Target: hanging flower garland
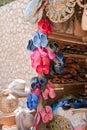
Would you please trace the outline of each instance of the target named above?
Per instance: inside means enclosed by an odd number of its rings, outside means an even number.
[[[48,75],[51,71],[52,64],[50,63],[54,62],[54,68],[57,73],[61,74],[62,72],[62,68],[64,64],[64,59],[63,55],[55,53],[58,52],[59,46],[55,43],[48,41],[47,36],[48,35],[52,33],[52,26],[49,20],[45,18],[42,18],[43,11],[48,2],[48,0],[34,0],[30,1],[25,11],[25,16],[32,24],[31,19],[37,18],[36,15],[37,10],[39,13],[38,12],[39,22],[38,19],[36,20],[38,25],[38,30],[33,33],[31,39],[30,38],[27,47],[27,49],[32,52],[30,56],[31,61],[31,65],[34,70],[35,68],[35,70],[38,75],[37,77],[33,77],[30,81],[31,89],[31,91],[27,98],[27,106],[30,110],[35,109],[36,109],[35,119],[34,126],[35,129],[38,130],[38,126],[41,120],[42,120],[43,123],[46,123],[52,120],[53,118],[52,108],[48,105],[45,105],[45,101],[49,99],[50,98],[54,99],[56,95],[55,93],[53,84],[46,79],[45,75]],[[40,14],[41,17],[39,17]]]

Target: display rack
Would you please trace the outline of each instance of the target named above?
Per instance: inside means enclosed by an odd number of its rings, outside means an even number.
[[[83,63],[86,70],[84,70],[86,71],[81,73],[85,76],[85,81],[81,82],[83,81],[77,81],[76,78],[73,82],[69,83],[71,82],[63,83],[59,83],[54,80],[57,79],[58,75],[54,76],[56,75],[52,76],[49,76],[50,80],[53,81],[54,85],[55,88],[62,87],[64,87],[64,90],[60,90],[62,91],[58,93],[58,97],[59,95],[63,96],[59,93],[66,94],[70,94],[68,93],[76,94],[80,92],[84,92],[86,88],[85,89],[85,85],[87,85],[87,43],[83,43],[82,38],[80,37],[75,36],[70,34],[66,34],[58,32],[53,32],[52,34],[48,36],[48,39],[51,40],[55,41],[59,44],[57,45],[63,46],[63,49],[64,49],[65,46],[68,46],[68,48],[71,49],[70,47],[75,46],[76,50],[80,50],[76,53],[75,51],[71,52],[70,51],[69,49],[69,52],[67,51],[68,52],[64,51],[64,50],[62,52],[65,57],[71,57],[74,59],[72,60],[79,59],[77,60],[81,59]],[[83,70],[79,70],[80,72]],[[83,51],[81,49],[82,47]],[[78,63],[77,64],[78,66]],[[77,75],[78,77],[78,74]]]
[[[70,45],[72,46],[73,45],[77,46],[81,48],[82,46],[83,50],[85,49],[85,51],[84,51],[80,53],[80,50],[77,54],[75,53],[70,53],[63,51],[62,52],[65,57],[72,57],[75,61],[76,57],[78,60],[79,58],[83,60],[81,61],[84,61],[84,65],[86,69],[87,67],[87,43],[83,43],[82,39],[81,37],[77,37],[73,35],[60,33],[56,32],[53,32],[52,34],[48,36],[48,39],[51,40],[55,41],[59,44],[58,45],[60,44],[60,47],[62,43],[63,46]],[[83,93],[85,90],[85,85],[87,85],[87,80],[85,81],[82,82],[78,81],[80,82],[76,81],[76,80],[70,83],[71,82],[63,83],[59,83],[56,81],[54,80],[57,79],[58,75],[54,75],[53,77],[51,76],[49,76],[49,80],[51,80],[51,78],[54,85],[54,88],[56,92],[57,95],[55,99],[61,98],[64,94],[73,94],[77,95],[80,91],[81,92]],[[6,114],[0,113],[0,126],[5,125],[11,126],[16,124],[15,120],[15,116],[14,113],[8,114]],[[87,71],[84,73],[82,74],[85,75],[86,79],[87,79]],[[50,104],[53,103],[54,99],[52,100],[49,99]]]

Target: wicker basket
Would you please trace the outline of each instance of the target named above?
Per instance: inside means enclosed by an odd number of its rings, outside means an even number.
[[[18,106],[18,99],[14,96],[11,94],[10,94],[6,96],[2,94],[4,93],[1,93],[0,96],[0,111],[4,113],[12,113]]]
[[[9,114],[10,115],[2,114],[0,116],[0,125],[3,126],[1,125],[6,125],[10,127],[11,126],[16,124],[15,117],[12,113],[11,115]]]
[[[14,125],[10,127],[6,126],[4,126],[3,125],[2,130],[18,130],[17,126],[15,125]]]

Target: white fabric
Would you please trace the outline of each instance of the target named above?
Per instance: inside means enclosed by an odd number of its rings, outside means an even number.
[[[54,111],[54,115],[59,115],[63,116],[69,120],[70,120],[71,123],[74,128],[80,126],[86,125],[87,123],[87,113],[83,112],[79,112],[78,114],[78,112],[74,114],[73,115],[73,110],[72,109],[66,110],[64,110],[60,107]]]

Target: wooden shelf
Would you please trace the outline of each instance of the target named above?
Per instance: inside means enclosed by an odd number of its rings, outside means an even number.
[[[68,86],[72,85],[76,86],[74,85],[87,85],[87,82],[75,82],[73,83],[61,83],[63,84],[59,83],[61,84],[57,83],[53,83],[55,88],[58,87]]]
[[[4,125],[11,126],[16,124],[15,117],[14,113],[8,114],[2,114],[4,113],[0,114],[0,125]]]
[[[82,55],[80,54],[74,54],[66,53],[62,53],[65,55],[63,56],[70,57],[68,56],[72,57],[83,58],[87,59],[87,54]]]
[[[65,45],[70,44],[74,44],[77,45],[75,44],[80,45],[87,47],[87,43],[85,43],[83,42],[81,37],[73,36],[75,35],[61,33],[57,32],[54,32],[50,35],[48,35],[48,39],[51,40],[57,41],[61,43],[61,44],[64,43]],[[87,56],[87,51],[82,54],[78,54],[76,53],[72,54],[74,53],[61,52],[67,57],[72,56],[72,57],[85,58],[86,60]]]
[[[48,39],[55,40],[66,43],[70,43],[77,44],[86,45],[87,47],[87,43],[85,43],[83,42],[81,37],[73,36],[75,35],[61,33],[57,32],[54,32],[50,35],[48,35]]]
[[[59,42],[59,46],[60,45],[64,44],[66,46],[71,44],[72,45],[73,43],[73,46],[78,47],[76,46],[80,47],[80,46],[85,48],[85,51],[87,47],[87,43],[85,43],[83,42],[81,37],[78,37],[71,34],[66,34],[58,32],[54,32],[50,35],[48,35],[48,39],[51,40],[53,40]],[[79,85],[87,85],[87,81],[83,82],[75,81],[68,83],[60,83],[56,82],[56,83],[53,82],[54,85],[56,89],[59,87],[69,86],[72,85],[70,86],[74,85],[72,86]],[[63,50],[65,52],[61,52],[63,53],[65,57],[71,57],[80,58],[84,58],[84,62],[85,61],[87,61],[85,59],[87,59],[87,51],[84,52],[83,50],[83,54],[79,54],[78,52],[78,54],[73,51],[73,53],[71,52],[66,52]]]
[[[14,111],[13,113],[4,113],[0,112],[0,125],[4,125],[11,126],[16,124],[15,115]],[[35,115],[36,111],[34,110],[30,110],[30,113],[34,115]]]

